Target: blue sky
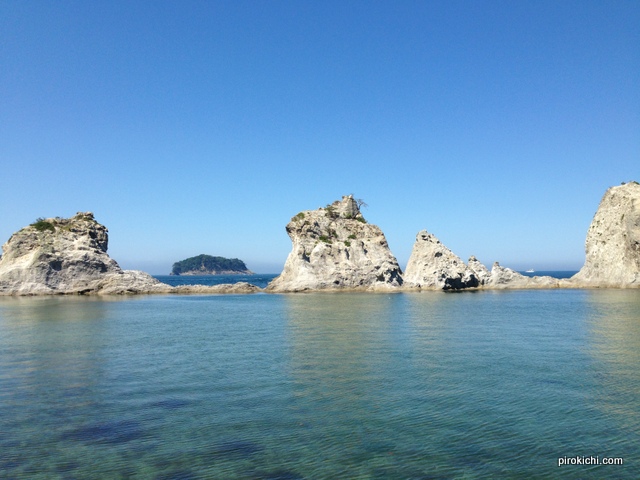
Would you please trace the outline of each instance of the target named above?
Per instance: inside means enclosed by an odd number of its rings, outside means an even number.
[[[605,189],[640,177],[640,2],[634,1],[205,1],[0,1],[0,242],[38,217],[70,216],[79,211],[92,211],[110,230],[110,255],[124,267],[166,275],[175,261],[201,253],[242,258],[253,271],[279,273],[291,247],[284,226],[300,210],[315,209],[351,193],[367,202],[364,217],[381,227],[402,267],[406,265],[417,231],[427,229],[464,259],[473,254],[489,267],[495,260],[517,269],[579,269],[584,259],[584,236]]]

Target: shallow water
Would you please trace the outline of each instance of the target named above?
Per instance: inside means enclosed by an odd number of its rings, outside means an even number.
[[[259,479],[336,478],[640,478],[640,292],[616,290],[550,290],[536,291],[441,293],[268,295],[11,298],[0,298],[0,478],[254,478]],[[557,466],[559,456],[624,457],[623,466]]]
[[[157,275],[154,277],[162,282],[172,286],[187,285],[215,285],[228,283],[247,282],[262,288],[266,287],[270,281],[278,275],[274,274],[257,274],[247,275],[235,274],[233,275],[186,275],[182,276],[168,275]]]

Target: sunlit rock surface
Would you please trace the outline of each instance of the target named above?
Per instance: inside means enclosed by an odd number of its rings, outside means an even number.
[[[107,255],[108,239],[107,229],[95,220],[91,212],[77,214],[69,219],[55,218],[41,219],[13,234],[3,246],[3,254],[0,260],[0,295],[26,295],[88,293],[114,294],[133,293],[148,293],[166,291],[172,289],[144,272],[122,270],[114,259]]]
[[[268,285],[267,292],[290,292],[316,290],[382,290],[395,289],[402,284],[401,270],[396,259],[390,250],[384,235],[379,227],[367,223],[362,215],[357,201],[351,196],[346,196],[327,207],[300,212],[287,224],[286,230],[292,242],[292,250],[287,259],[282,273]]]
[[[478,278],[474,271],[465,265],[463,261],[444,245],[432,234],[423,229],[418,233],[403,277],[405,287],[412,287],[425,289],[454,290],[477,287],[480,283]]]
[[[587,233],[585,244],[586,257],[584,266],[570,281],[576,286],[613,287],[629,288],[640,287],[640,185],[636,182],[631,182],[623,185],[610,188],[606,191],[595,214]]]

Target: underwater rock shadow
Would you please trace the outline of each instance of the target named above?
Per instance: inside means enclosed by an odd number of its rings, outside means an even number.
[[[105,422],[95,423],[73,429],[60,435],[62,440],[80,441],[87,443],[121,444],[144,437],[144,431],[139,422],[128,420],[123,421]]]
[[[233,440],[220,443],[214,446],[208,453],[211,456],[215,458],[222,457],[228,457],[247,458],[263,450],[262,446],[254,442],[239,440]]]

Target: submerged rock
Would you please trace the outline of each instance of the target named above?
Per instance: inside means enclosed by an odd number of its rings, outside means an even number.
[[[107,254],[108,242],[107,228],[97,222],[91,212],[79,213],[69,219],[55,218],[41,219],[13,234],[3,246],[3,254],[0,258],[0,295],[80,294],[95,293],[107,294],[168,292],[172,288],[143,272],[122,270],[115,260],[111,259]]]
[[[640,287],[640,185],[636,181],[618,186],[609,188],[604,195],[588,230],[585,245],[586,257],[584,267],[569,280],[573,286],[616,287]]]
[[[489,277],[483,278],[484,284],[484,288],[495,289],[518,289],[541,288],[557,288],[559,285],[559,280],[555,278],[547,276],[537,276],[529,277],[524,275],[509,268],[501,266],[498,262],[494,262]]]
[[[311,211],[303,211],[294,216],[286,226],[286,230],[292,242],[292,250],[287,259],[282,273],[267,286],[267,291],[276,292],[288,292],[314,290],[349,289],[375,290],[392,289],[402,284],[401,270],[396,259],[391,252],[383,232],[376,225],[367,224],[359,209],[358,202],[350,195],[326,207]]]

